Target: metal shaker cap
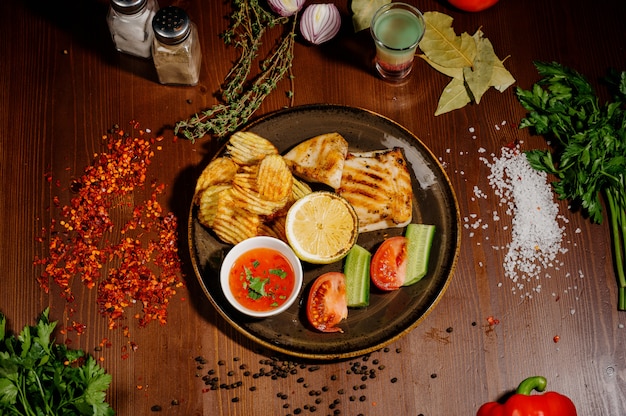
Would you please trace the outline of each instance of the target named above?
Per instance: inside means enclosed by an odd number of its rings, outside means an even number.
[[[133,14],[139,12],[146,4],[147,0],[110,0],[112,8],[118,12],[124,14]]]
[[[188,37],[191,30],[191,26],[188,14],[183,9],[173,6],[168,6],[158,11],[155,15],[152,21],[152,26],[156,39],[164,44],[171,45],[177,44],[183,41]]]

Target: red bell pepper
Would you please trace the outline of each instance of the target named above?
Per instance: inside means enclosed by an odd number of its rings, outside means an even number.
[[[477,416],[577,416],[576,408],[571,400],[567,397],[555,392],[548,392],[541,395],[530,395],[533,389],[542,392],[546,389],[547,382],[546,378],[541,376],[536,376],[528,378],[521,382],[514,395],[509,398],[504,404],[493,402],[487,403],[481,406],[477,412]]]

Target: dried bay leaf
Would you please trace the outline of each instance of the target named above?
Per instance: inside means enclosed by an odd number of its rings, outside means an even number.
[[[464,75],[463,74],[463,67],[455,67],[451,68],[442,66],[436,63],[431,60],[424,54],[420,54],[419,57],[421,58],[431,66],[438,71],[452,78],[457,78],[462,80]]]
[[[370,27],[371,20],[376,11],[382,6],[391,2],[391,0],[352,0],[351,6],[352,16],[352,20],[355,33]]]
[[[441,66],[450,68],[455,67],[472,67],[474,59],[477,50],[475,41],[467,32],[458,37],[452,27],[453,18],[445,14],[437,12],[425,12],[424,17],[426,28],[424,36],[420,42],[419,47],[430,60]]]
[[[503,60],[499,60],[494,66],[491,80],[490,85],[500,92],[504,91],[510,86],[514,84],[516,80],[508,70],[504,67]]]
[[[505,90],[515,82],[515,80],[508,70],[504,66],[503,61],[498,58],[495,52],[492,44],[488,38],[484,37],[484,33],[479,29],[473,36],[477,43],[479,50],[479,54],[483,60],[489,60],[491,68],[489,70],[491,73],[491,78],[488,87],[493,87],[502,92]],[[476,101],[478,104],[479,100]]]
[[[474,62],[473,68],[465,67],[463,70],[464,77],[467,85],[475,102],[479,104],[484,93],[488,90],[491,85],[493,70],[495,63],[499,61],[489,40],[483,37],[483,32],[479,29],[473,37],[477,46],[477,53]]]
[[[461,108],[470,103],[471,99],[467,91],[467,87],[462,79],[453,78],[449,84],[444,88],[434,115],[436,116]]]
[[[493,46],[480,29],[472,36],[465,32],[457,36],[452,26],[453,18],[442,13],[434,12],[426,12],[424,16],[426,27],[426,31],[423,39],[419,46],[423,53],[417,55],[438,71],[452,78],[442,93],[434,115],[438,115],[461,108],[471,102],[480,103],[482,97],[489,88],[493,87],[502,92],[516,81],[495,53]]]

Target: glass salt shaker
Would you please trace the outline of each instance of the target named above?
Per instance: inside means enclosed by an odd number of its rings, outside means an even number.
[[[151,55],[151,47],[154,35],[153,34],[152,21],[155,14],[159,8],[157,0],[110,0],[110,6],[107,18],[107,22],[115,46],[118,51],[148,59]]]
[[[174,6],[169,6],[158,11],[152,21],[153,29],[155,34],[152,51],[153,59],[160,83],[164,84],[185,85],[194,85],[198,83],[201,63],[201,51],[196,27],[190,20],[188,14],[182,9]]]

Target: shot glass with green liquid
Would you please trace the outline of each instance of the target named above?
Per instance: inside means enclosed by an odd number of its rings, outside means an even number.
[[[382,6],[377,10],[372,19],[370,27],[370,31],[376,46],[375,68],[383,79],[391,81],[400,81],[406,78],[412,69],[416,49],[425,32],[425,24],[422,13],[415,7],[404,3],[394,2]]]

